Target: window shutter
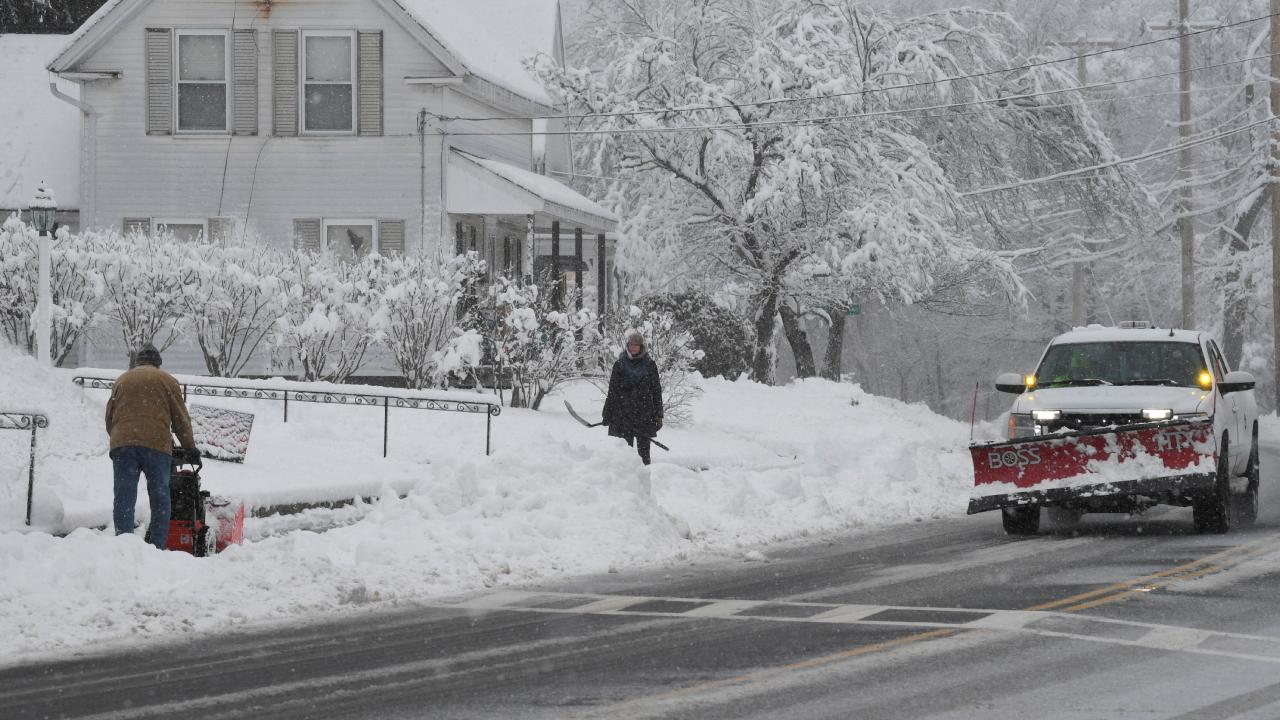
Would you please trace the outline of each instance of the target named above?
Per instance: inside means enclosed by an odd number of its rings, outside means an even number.
[[[273,88],[272,131],[275,136],[296,136],[298,132],[298,71],[298,31],[273,31]]]
[[[322,224],[319,218],[309,218],[305,219],[294,219],[295,249],[318,253],[321,249],[321,240]]]
[[[230,240],[234,233],[235,219],[231,217],[214,217],[208,219],[208,224],[210,240],[214,242],[224,242]]]
[[[401,220],[380,220],[378,230],[380,254],[390,257],[400,256],[404,255],[405,247],[405,222]]]
[[[172,31],[167,28],[147,28],[145,43],[145,72],[146,134],[151,135],[168,135],[173,133],[173,66]]]
[[[133,233],[146,234],[150,232],[151,224],[150,218],[131,218],[127,217],[123,219],[122,231],[125,236]]]
[[[233,61],[232,75],[233,81],[233,135],[256,135],[258,131],[258,56],[256,30],[235,30],[234,34]]]
[[[364,136],[383,136],[383,41],[381,32],[358,32],[358,134]]]

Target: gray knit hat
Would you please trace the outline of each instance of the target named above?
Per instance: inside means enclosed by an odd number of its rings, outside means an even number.
[[[643,336],[638,332],[632,332],[627,339],[627,344],[637,344],[643,348],[645,347],[645,341]]]
[[[134,365],[141,365],[145,364],[159,367],[162,363],[161,353],[157,349],[152,343],[148,342],[141,345],[136,352],[134,356]]]

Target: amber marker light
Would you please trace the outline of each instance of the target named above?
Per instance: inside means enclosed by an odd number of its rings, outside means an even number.
[[[1205,390],[1211,389],[1213,377],[1208,370],[1203,370],[1198,373],[1197,382],[1200,387]]]
[[[1036,386],[1037,380],[1035,375],[1025,375],[1024,378],[1024,382],[1026,389],[1033,390]]]

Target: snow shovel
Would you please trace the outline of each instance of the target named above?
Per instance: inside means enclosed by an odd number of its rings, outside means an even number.
[[[569,403],[568,401],[563,401],[570,415],[582,425],[589,428],[603,425],[603,421],[594,423],[591,423],[579,415]],[[654,437],[649,437],[651,444],[660,448],[666,451],[670,451],[669,447],[658,441]]]

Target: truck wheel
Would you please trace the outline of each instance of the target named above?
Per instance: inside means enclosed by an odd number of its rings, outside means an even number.
[[[1036,534],[1039,530],[1040,520],[1040,508],[1036,506],[1002,507],[1002,521],[1003,527],[1007,534],[1023,536]]]
[[[1219,455],[1215,486],[1211,494],[1196,500],[1193,505],[1193,521],[1196,531],[1202,533],[1228,533],[1231,527],[1231,504],[1229,451],[1224,442],[1223,448]]]
[[[1259,478],[1259,456],[1258,443],[1255,435],[1245,476],[1248,480],[1248,488],[1244,494],[1233,496],[1233,508],[1238,524],[1242,527],[1252,526],[1256,521],[1258,512]]]

